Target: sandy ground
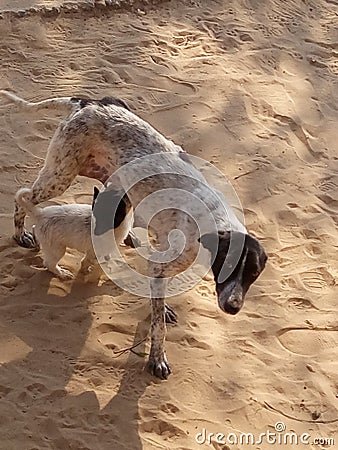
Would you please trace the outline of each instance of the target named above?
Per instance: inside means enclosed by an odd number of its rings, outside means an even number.
[[[5,16],[0,22],[0,88],[8,88],[33,101],[56,95],[118,96],[126,100],[137,113],[192,154],[209,159],[230,179],[243,204],[248,229],[261,239],[270,256],[267,269],[248,294],[244,308],[236,318],[224,315],[217,307],[212,282],[202,281],[195,289],[170,301],[179,315],[179,324],[168,329],[167,352],[174,371],[167,382],[159,382],[142,370],[147,358],[128,352],[116,359],[113,352],[129,346],[146,336],[149,324],[149,302],[127,294],[111,283],[60,282],[42,270],[40,256],[11,242],[13,197],[19,187],[31,184],[42,164],[49,141],[60,118],[23,112],[0,102],[1,227],[0,256],[1,281],[0,318],[0,449],[9,450],[75,449],[79,450],[212,449],[329,448],[322,445],[221,444],[199,445],[194,436],[204,428],[213,433],[261,433],[274,430],[275,422],[284,422],[287,431],[311,434],[310,443],[317,437],[335,438],[338,443],[337,310],[337,183],[338,6],[336,1],[248,0],[167,2],[138,12],[74,13],[48,18],[35,15],[19,18]],[[89,202],[93,182],[80,177],[58,202]],[[74,252],[66,256],[65,265],[75,271],[79,266],[79,255]],[[149,351],[148,342],[137,347],[140,353]],[[134,250],[126,249],[126,257],[133,262]]]

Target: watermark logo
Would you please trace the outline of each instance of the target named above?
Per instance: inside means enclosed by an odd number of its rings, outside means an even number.
[[[280,433],[285,431],[286,429],[286,425],[282,422],[276,422],[275,426],[274,427],[276,431]]]
[[[168,282],[166,296],[170,297],[188,291],[198,283],[210,269],[213,261],[209,254],[197,240],[205,234],[213,234],[217,237],[218,230],[225,229],[245,232],[242,207],[233,187],[223,174],[212,164],[200,158],[180,152],[151,154],[137,158],[122,166],[112,174],[94,205],[92,225],[92,241],[97,258],[107,276],[122,289],[135,295],[149,298],[152,278],[154,274],[146,268],[150,266],[168,269],[164,272]],[[124,226],[127,220],[134,222],[136,238],[143,244],[136,248],[136,264],[130,265],[119,245]],[[238,234],[236,239],[230,238],[230,246],[219,276],[224,282],[235,268],[241,256],[245,238],[244,234]],[[135,207],[130,216],[125,220],[123,207],[125,202],[128,211],[130,197]],[[153,236],[153,240],[149,239],[149,234]],[[175,277],[170,273],[171,268]]]
[[[274,431],[267,430],[267,431],[256,435],[252,433],[237,433],[231,432],[226,434],[220,433],[213,433],[209,432],[204,428],[195,435],[195,441],[200,445],[214,446],[212,444],[227,445],[248,445],[248,446],[265,444],[272,445],[287,445],[291,446],[304,445],[318,445],[335,446],[334,438],[328,438],[318,437],[312,438],[309,433],[298,434],[294,432],[286,432],[286,425],[282,422],[276,422],[274,426]]]

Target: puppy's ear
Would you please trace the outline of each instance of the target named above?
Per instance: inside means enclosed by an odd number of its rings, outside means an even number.
[[[100,192],[98,188],[95,186],[94,185],[93,198],[92,205],[92,209],[94,208],[96,200]]]

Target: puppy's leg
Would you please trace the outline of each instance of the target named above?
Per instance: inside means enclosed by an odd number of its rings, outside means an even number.
[[[58,168],[45,166],[40,172],[32,188],[32,193],[31,202],[35,205],[62,194],[70,185],[74,178],[76,173],[64,164],[60,164]],[[32,233],[25,230],[24,226],[25,212],[19,205],[15,203],[14,223],[15,227],[15,231],[14,238],[21,247],[31,248],[37,247],[37,244]]]
[[[80,271],[84,273],[89,273],[94,266],[97,266],[97,260],[94,251],[90,250],[89,249],[84,257],[81,262],[81,267]]]
[[[165,355],[164,346],[166,332],[165,317],[165,303],[164,301],[166,284],[166,280],[162,278],[153,278],[151,281],[151,304],[152,308],[151,325],[151,346],[148,367],[149,371],[154,375],[162,379],[167,379],[171,371]]]
[[[46,268],[51,272],[58,276],[62,280],[66,280],[73,279],[74,275],[66,269],[59,266],[58,263],[65,253],[66,248],[62,246],[58,246],[56,242],[53,246],[51,246],[45,243],[41,243],[42,250],[43,256],[43,261]]]

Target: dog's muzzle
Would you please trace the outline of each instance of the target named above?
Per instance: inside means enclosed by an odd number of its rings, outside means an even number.
[[[241,284],[238,280],[234,280],[227,283],[227,281],[223,284],[216,288],[218,299],[218,303],[220,308],[225,312],[229,314],[234,315],[238,313],[242,307],[244,302],[244,297],[245,293],[243,291]]]

